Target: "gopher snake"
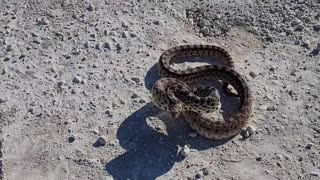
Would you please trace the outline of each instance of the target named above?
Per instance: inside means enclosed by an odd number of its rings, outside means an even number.
[[[233,62],[227,51],[219,47],[211,45],[183,45],[174,47],[165,51],[161,56],[158,63],[159,73],[161,78],[154,85],[152,89],[152,101],[157,107],[163,110],[170,111],[172,115],[176,117],[181,113],[191,128],[199,134],[209,139],[214,139],[216,140],[229,138],[237,134],[246,129],[251,114],[252,104],[252,99],[250,89],[242,75],[235,70]],[[224,88],[229,84],[233,86],[240,98],[240,106],[235,114],[223,121],[207,115],[206,111],[210,112],[220,107],[220,97],[215,89],[209,89],[207,93],[202,94],[200,89],[193,90],[187,85],[202,80],[221,80],[224,84]],[[170,65],[170,59],[181,58],[182,57],[210,57],[222,59],[228,66],[216,65],[207,65],[185,70],[179,70],[173,69]]]

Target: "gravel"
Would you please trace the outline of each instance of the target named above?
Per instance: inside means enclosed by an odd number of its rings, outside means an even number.
[[[0,14],[0,99],[5,100],[0,105],[1,144],[3,147],[0,170],[5,179],[77,179],[81,180],[94,179],[186,179],[190,177],[194,180],[196,174],[203,179],[268,179],[301,179],[312,176],[310,172],[318,170],[317,164],[320,160],[317,155],[319,138],[319,75],[319,31],[320,7],[317,1],[296,0],[284,1],[213,1],[206,0],[178,1],[113,1],[109,0],[87,1],[25,1],[12,0],[1,2],[2,8]],[[162,52],[170,47],[183,44],[201,44],[199,43],[220,45],[230,52],[235,62],[235,69],[247,79],[254,99],[253,113],[250,122],[258,128],[258,132],[246,139],[237,136],[227,141],[213,141],[194,134],[188,135],[192,130],[182,118],[172,120],[167,114],[153,106],[149,99],[151,86],[158,79],[157,62]],[[222,95],[222,117],[228,117],[236,113],[240,98]],[[98,140],[101,135],[106,143],[102,148]],[[182,150],[175,151],[177,145],[186,145]],[[186,65],[196,66],[201,64],[190,62]],[[217,81],[211,85],[221,88]],[[152,121],[147,119],[151,116],[158,117]],[[274,106],[271,111],[266,111],[268,106]],[[254,132],[248,129],[246,137]],[[130,99],[134,92],[138,97]],[[311,143],[310,149],[306,148]]]
[[[205,36],[210,36],[215,37],[228,34],[232,27],[241,27],[250,32],[261,37],[266,40],[271,42],[278,41],[285,39],[287,35],[292,35],[291,41],[298,36],[300,32],[304,32],[308,29],[319,29],[310,24],[317,23],[317,21],[314,17],[313,10],[319,9],[319,5],[315,4],[315,1],[306,1],[302,3],[275,3],[272,1],[267,1],[259,3],[252,1],[247,2],[248,5],[241,10],[237,7],[242,6],[240,1],[235,2],[226,7],[226,9],[220,7],[219,4],[223,2],[209,3],[204,1],[198,3],[193,8],[187,9],[186,14],[188,19],[191,19],[197,30]],[[303,16],[298,14],[298,9],[304,9]],[[292,29],[293,28],[297,33],[293,32]],[[287,32],[287,34],[283,34],[283,32]]]

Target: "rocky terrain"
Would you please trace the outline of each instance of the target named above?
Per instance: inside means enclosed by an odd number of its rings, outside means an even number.
[[[68,0],[36,1],[0,0],[0,125],[1,129],[0,154],[0,180],[53,180],[164,179],[320,179],[320,173],[320,37],[320,2],[316,0],[215,1],[203,0],[199,1],[145,0],[114,1],[108,0],[84,1]],[[164,113],[156,109],[150,101],[150,89],[158,78],[156,64],[163,51],[178,44],[216,44],[229,51],[235,62],[236,69],[245,76],[253,92],[254,104],[252,124],[257,127],[255,134],[244,140],[240,135],[225,141],[208,140],[194,133],[182,119],[173,120]]]

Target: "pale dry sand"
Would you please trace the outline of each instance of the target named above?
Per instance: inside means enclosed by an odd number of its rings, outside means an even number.
[[[288,32],[264,32],[260,34],[252,30],[250,26],[223,19],[228,14],[221,14],[221,24],[216,29],[224,27],[223,22],[229,22],[230,30],[226,35],[214,34],[203,37],[205,33],[211,32],[210,25],[216,25],[210,16],[201,16],[192,20],[186,14],[186,9],[205,6],[207,1],[182,2],[174,1],[114,1],[102,0],[92,1],[58,0],[36,1],[0,0],[0,116],[2,139],[1,165],[2,169],[1,179],[10,180],[53,180],[158,179],[317,179],[316,174],[320,167],[320,116],[319,103],[320,59],[315,50],[319,42],[319,32],[316,28],[319,23],[319,1],[294,1],[268,4],[275,9],[273,13],[257,14],[253,18],[273,21],[277,12],[288,7],[288,17],[295,16],[303,20],[304,30],[294,31],[296,18],[283,23],[288,24]],[[258,128],[256,134],[243,142],[238,136],[228,141],[211,141],[198,136],[193,138],[189,136],[191,130],[182,119],[172,121],[157,110],[150,102],[149,98],[152,85],[158,77],[156,65],[159,57],[164,50],[176,45],[197,43],[214,44],[227,48],[236,63],[236,69],[246,77],[253,92],[254,100],[254,117],[251,122]],[[186,145],[192,150],[185,159],[177,153],[177,149]],[[255,24],[261,32],[269,28],[268,23],[262,22]],[[219,1],[222,9],[227,5],[244,4],[240,1],[227,2]],[[102,147],[97,141],[100,136],[107,142]],[[259,13],[259,8],[253,3],[251,8],[258,8],[253,13]],[[247,6],[238,6],[244,8],[242,13],[246,13]],[[256,73],[255,77],[250,76],[250,72]],[[206,25],[198,24],[203,20]]]

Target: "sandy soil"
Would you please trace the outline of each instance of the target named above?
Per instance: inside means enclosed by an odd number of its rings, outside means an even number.
[[[0,165],[1,173],[0,179],[11,180],[53,180],[158,179],[320,179],[320,87],[320,44],[320,35],[320,2],[315,0],[279,1],[229,1],[192,1],[185,3],[170,0],[154,1],[139,0],[123,1],[100,0],[94,1],[59,0],[45,1],[30,0],[25,2],[17,0],[0,0],[0,93],[1,161]],[[177,45],[199,43],[218,45],[228,50],[235,61],[236,69],[246,77],[253,92],[254,104],[252,123],[257,127],[256,134],[243,141],[239,135],[228,141],[211,141],[200,136],[190,137],[191,130],[182,119],[172,120],[154,107],[150,101],[150,89],[158,77],[156,65],[159,57],[164,50]],[[191,149],[185,158],[178,151],[186,145]],[[233,11],[234,6],[241,11]]]

